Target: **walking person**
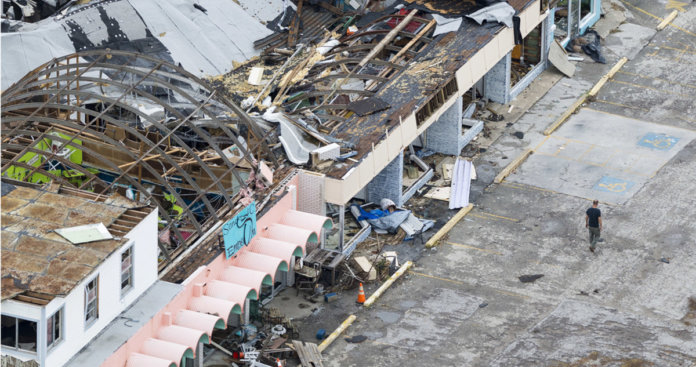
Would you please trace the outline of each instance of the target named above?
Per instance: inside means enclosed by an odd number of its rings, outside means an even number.
[[[594,200],[591,208],[587,209],[585,218],[586,226],[589,230],[590,251],[593,252],[595,251],[596,244],[600,239],[600,235],[602,228],[602,223],[601,212],[597,205],[599,204],[598,200]]]

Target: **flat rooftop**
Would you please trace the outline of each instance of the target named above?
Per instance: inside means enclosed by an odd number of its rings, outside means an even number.
[[[57,184],[44,190],[12,185],[2,181],[2,196],[1,200],[2,214],[2,300],[13,298],[20,298],[25,294],[48,301],[56,296],[66,294],[127,240],[120,238],[83,243],[75,245],[53,231],[57,229],[99,223],[107,227],[127,210],[135,206],[135,203],[117,194],[108,197],[103,201],[94,201],[86,198],[60,193]]]

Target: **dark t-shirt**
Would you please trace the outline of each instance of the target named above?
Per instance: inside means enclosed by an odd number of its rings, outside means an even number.
[[[589,208],[586,212],[586,213],[589,218],[589,227],[593,227],[598,228],[599,226],[599,218],[601,217],[601,213],[600,209],[596,208]]]

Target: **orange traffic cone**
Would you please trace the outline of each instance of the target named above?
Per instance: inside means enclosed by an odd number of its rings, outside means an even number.
[[[358,296],[357,301],[357,303],[362,304],[364,304],[365,300],[365,294],[362,283],[360,283]]]
[[[276,358],[276,361],[277,367],[283,367],[283,365],[280,359]]]

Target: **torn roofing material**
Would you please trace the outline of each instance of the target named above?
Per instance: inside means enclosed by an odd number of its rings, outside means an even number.
[[[268,28],[233,1],[221,3],[213,0],[201,0],[196,2],[209,11],[203,12],[192,6],[191,2],[180,0],[139,0],[135,1],[117,0],[96,2],[71,8],[76,10],[32,24],[24,24],[14,32],[2,33],[2,89],[4,90],[34,68],[54,58],[78,51],[107,48],[135,51],[179,64],[199,77],[222,74],[232,69],[235,63],[239,63],[259,54],[254,48],[253,41],[273,33]]]
[[[73,244],[78,244],[113,239],[113,237],[103,223],[96,223],[94,224],[89,224],[56,229],[55,232]]]
[[[481,9],[466,16],[475,20],[478,24],[482,24],[484,21],[489,22],[494,21],[505,24],[508,28],[513,28],[513,17],[517,11],[513,7],[505,2],[500,2]]]
[[[66,294],[83,279],[87,276],[113,252],[125,243],[125,239],[109,239],[74,245],[53,231],[67,226],[92,224],[96,222],[108,225],[135,204],[116,194],[109,197],[104,202],[95,202],[85,198],[58,193],[58,185],[53,185],[47,190],[41,190],[28,187],[17,186],[2,197],[2,300],[15,297],[24,293],[41,295],[43,299],[49,300],[56,296]]]
[[[181,64],[185,69],[199,76],[222,74],[232,69],[235,62],[239,63],[259,54],[254,48],[253,44],[255,40],[273,33],[256,19],[247,13],[234,1],[197,0],[196,3],[208,10],[204,13],[193,7],[190,1],[182,0],[128,0],[142,18],[151,33],[157,37],[170,52],[174,61]]]

